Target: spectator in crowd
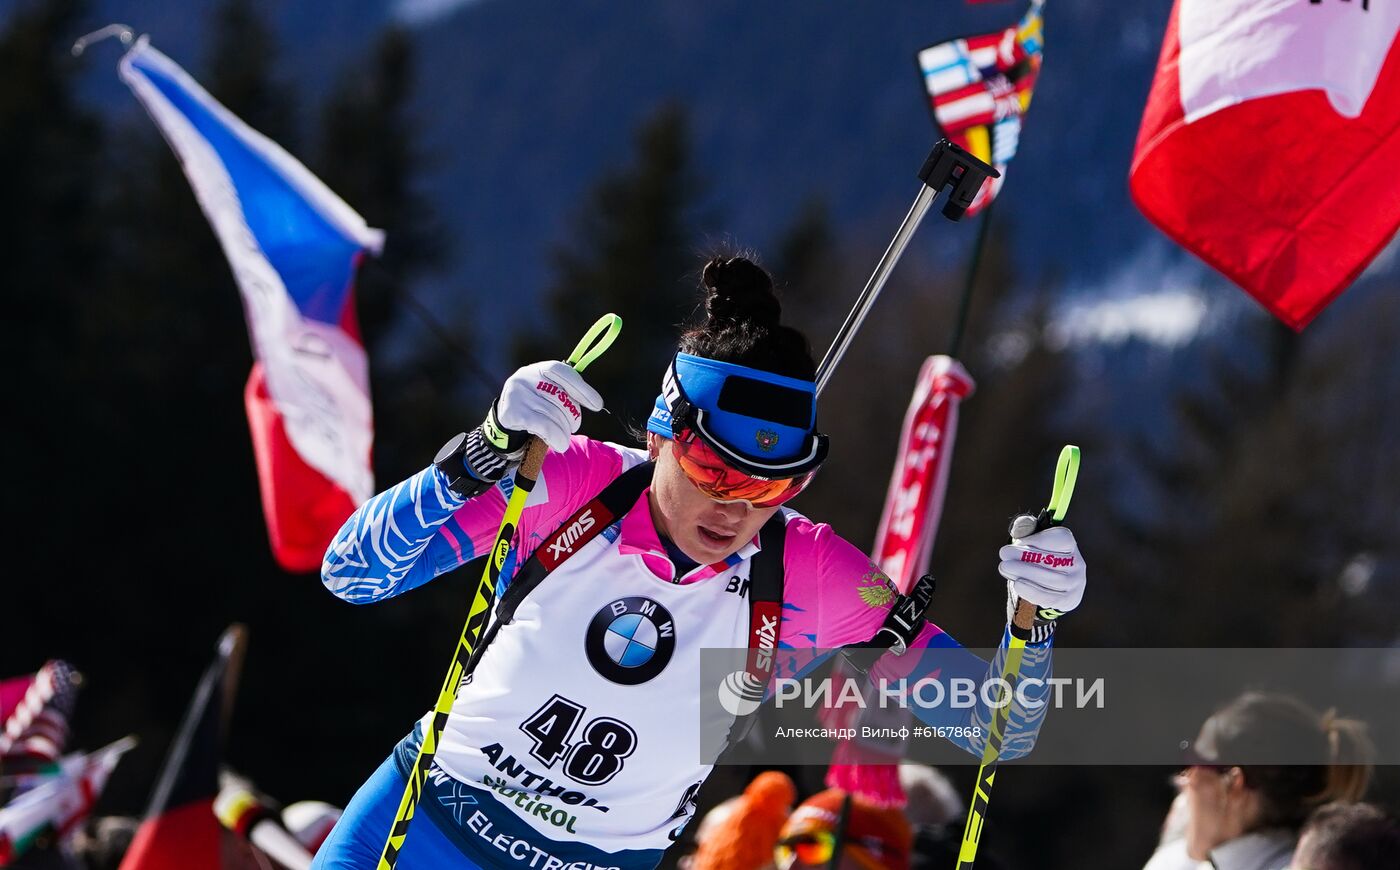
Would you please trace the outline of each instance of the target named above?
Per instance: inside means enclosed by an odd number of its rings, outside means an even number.
[[[788,775],[775,771],[765,771],[757,776],[740,795],[720,804],[704,817],[695,836],[698,847],[694,855],[682,859],[681,866],[689,870],[764,870],[772,867],[774,848],[796,797],[795,787]]]
[[[696,822],[687,828],[688,839],[677,847],[677,851],[685,851],[676,864],[680,870],[692,870],[695,854],[727,821],[742,801],[744,795],[740,794],[721,801],[700,816]]]
[[[776,869],[833,867],[839,870],[909,870],[912,833],[908,820],[900,809],[876,807],[860,798],[838,789],[828,789],[801,803],[783,826],[775,853]]]
[[[1182,796],[1173,814],[1181,813],[1182,840],[1164,842],[1147,866],[1151,869],[1190,866],[1189,862],[1209,861],[1216,870],[1287,870],[1304,820],[1315,808],[1329,801],[1356,802],[1369,782],[1371,747],[1363,724],[1327,713],[1320,714],[1292,697],[1249,691],[1208,717],[1187,753],[1188,764],[1175,781]]]
[[[140,819],[120,816],[107,816],[89,820],[84,826],[77,848],[88,870],[117,870],[131,843],[140,824]]]
[[[1369,870],[1394,865],[1400,858],[1400,822],[1372,804],[1333,802],[1318,808],[1303,826],[1291,867],[1295,870]]]
[[[1142,870],[1197,870],[1201,863],[1187,856],[1185,834],[1188,811],[1188,796],[1185,791],[1180,789],[1181,775],[1173,778],[1178,791],[1163,823],[1158,847]]]

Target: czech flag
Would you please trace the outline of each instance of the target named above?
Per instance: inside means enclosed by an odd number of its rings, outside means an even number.
[[[353,282],[362,256],[380,251],[384,238],[283,148],[249,127],[211,97],[195,80],[142,37],[122,59],[119,73],[149,113],[176,154],[226,254],[241,293],[256,361],[244,392],[273,555],[287,571],[316,571],[329,542],[347,516],[374,492],[370,458],[373,431],[367,360],[355,316]]]
[[[1353,0],[1177,0],[1170,18],[1159,63],[1140,128],[1130,179],[1132,194],[1142,212],[1166,234],[1227,276],[1293,329],[1301,329],[1358,276],[1400,228],[1400,3]]]

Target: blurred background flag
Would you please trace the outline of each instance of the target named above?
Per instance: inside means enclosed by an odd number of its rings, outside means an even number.
[[[1400,4],[1335,0],[1177,0],[1169,21],[1155,77],[1141,123],[1130,178],[1132,194],[1141,211],[1166,234],[1234,281],[1289,326],[1300,330],[1357,277],[1400,228],[1400,54],[1395,37],[1400,29]]]
[[[959,405],[975,390],[975,382],[959,362],[947,355],[932,355],[923,362],[903,424],[899,446],[871,558],[904,595],[927,570],[945,496],[958,422]],[[904,756],[900,742],[879,742],[838,740],[825,780],[828,786],[852,792],[879,806],[904,806],[905,797],[895,764]],[[826,727],[845,728],[865,726],[896,731],[912,724],[912,710],[895,706],[887,708],[872,697],[863,705],[852,704],[826,712],[823,723]],[[894,594],[884,584],[860,585],[859,592],[870,606],[889,606]],[[839,658],[832,674],[854,676]]]
[[[122,755],[136,745],[136,738],[128,736],[88,755],[76,754],[65,759],[54,774],[40,778],[32,788],[17,796],[0,809],[0,867],[8,866],[40,838],[53,837],[59,840],[69,837],[91,812]]]
[[[274,860],[276,864],[288,870],[308,870],[312,864],[314,852],[324,838],[310,846],[299,834],[288,829],[274,802],[258,792],[251,782],[226,770],[221,778],[221,789],[214,802],[214,813],[223,826],[251,849],[255,848]]]
[[[10,771],[40,763],[57,761],[67,741],[69,724],[82,678],[69,664],[60,660],[49,660],[33,675],[0,681],[0,766],[0,770]]]
[[[213,805],[220,790],[220,769],[227,726],[238,681],[245,640],[245,630],[237,624],[229,628],[220,639],[217,656],[204,673],[168,755],[153,792],[149,809],[120,866],[122,870],[180,870],[197,867],[219,870],[256,866],[245,841],[240,840],[220,824]]]
[[[1029,106],[1042,58],[1042,0],[1033,0],[1019,24],[1001,31],[938,43],[919,51],[917,58],[936,125],[944,136],[999,169],[1001,177],[988,180],[967,212],[969,217],[982,209],[995,197],[1005,179],[1007,165],[1016,153],[1021,127],[1021,117]]]
[[[899,447],[871,559],[906,593],[928,567],[944,499],[957,428],[959,404],[976,388],[973,380],[960,363],[946,355],[929,356],[922,365],[904,422]]]
[[[122,59],[119,73],[145,107],[181,161],[185,173],[226,254],[240,289],[256,359],[244,393],[259,472],[262,500],[274,556],[289,571],[317,570],[328,542],[352,510],[374,492],[370,456],[373,433],[367,362],[355,313],[353,286],[358,265],[366,251],[378,254],[384,237],[282,148],[235,117],[179,67],[142,38]]]

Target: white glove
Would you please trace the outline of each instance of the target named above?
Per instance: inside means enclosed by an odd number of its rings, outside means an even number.
[[[508,378],[493,409],[494,419],[513,443],[518,443],[517,434],[526,433],[540,437],[554,452],[563,452],[568,448],[571,435],[580,428],[583,407],[594,412],[603,407],[602,398],[573,367],[562,361],[545,361],[522,367]],[[505,446],[492,438],[493,444],[499,448]]]
[[[1071,530],[1062,526],[1053,526],[1022,538],[1013,537],[1011,544],[1001,547],[999,572],[1007,580],[1014,613],[1015,602],[1023,598],[1035,604],[1039,610],[1050,610],[1063,614],[1075,609],[1081,602],[1086,582],[1085,565]],[[1013,524],[1013,530],[1026,527],[1021,516]]]

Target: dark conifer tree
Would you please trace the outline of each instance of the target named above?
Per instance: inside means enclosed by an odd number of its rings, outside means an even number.
[[[379,39],[366,65],[358,64],[341,77],[324,109],[315,165],[321,178],[375,226],[386,230],[387,242],[377,267],[365,268],[357,285],[360,322],[366,344],[372,352],[403,314],[395,300],[396,292],[441,266],[448,256],[445,234],[422,187],[420,174],[425,161],[416,141],[418,130],[408,108],[415,89],[414,47],[410,32],[391,26]]]
[[[0,184],[0,237],[5,241],[0,271],[5,303],[3,358],[6,371],[27,375],[8,379],[11,407],[26,415],[26,422],[15,434],[37,449],[72,432],[56,414],[27,414],[51,406],[56,396],[71,402],[85,362],[73,350],[73,336],[91,292],[102,245],[98,215],[101,204],[100,173],[102,134],[95,118],[80,105],[74,92],[79,65],[67,50],[75,34],[80,32],[86,4],[78,0],[28,1],[11,11],[0,37],[0,165],[7,167],[5,183]],[[30,470],[25,462],[10,470],[20,473]]]
[[[280,50],[276,33],[266,19],[266,4],[260,0],[223,0],[211,17],[208,30],[210,45],[203,84],[213,96],[248,124],[294,154],[298,153],[301,132],[296,123],[296,99],[294,92],[276,71]]]
[[[820,197],[812,197],[802,205],[793,222],[778,239],[773,269],[775,281],[783,297],[785,319],[804,332],[812,343],[814,355],[818,358],[838,329],[847,309],[843,301],[854,296],[857,288],[851,288],[840,242],[832,225],[827,204]]]
[[[425,159],[417,143],[418,129],[410,110],[416,79],[413,41],[410,32],[392,26],[379,38],[367,65],[359,65],[342,75],[322,113],[316,164],[319,176],[372,224],[387,232],[383,256],[364,261],[356,285],[358,320],[370,356],[377,425],[375,463],[380,480],[396,480],[420,468],[435,446],[480,411],[463,412],[463,395],[475,399],[479,406],[494,387],[473,354],[471,328],[455,309],[430,310],[414,291],[415,282],[438,271],[449,256],[448,240],[422,182]],[[392,333],[398,336],[397,349],[387,340]]]
[[[515,357],[521,361],[563,357],[596,317],[611,310],[623,316],[625,325],[617,346],[589,369],[587,377],[603,396],[611,415],[594,415],[585,425],[590,434],[612,440],[628,440],[625,424],[643,424],[659,387],[662,367],[674,349],[678,325],[693,312],[701,297],[696,289],[702,254],[697,204],[703,189],[692,165],[688,124],[683,109],[667,104],[640,125],[634,140],[634,163],[607,175],[597,184],[575,222],[574,237],[557,249],[553,258],[555,279],[545,298],[548,324],[534,322],[520,340]]]

